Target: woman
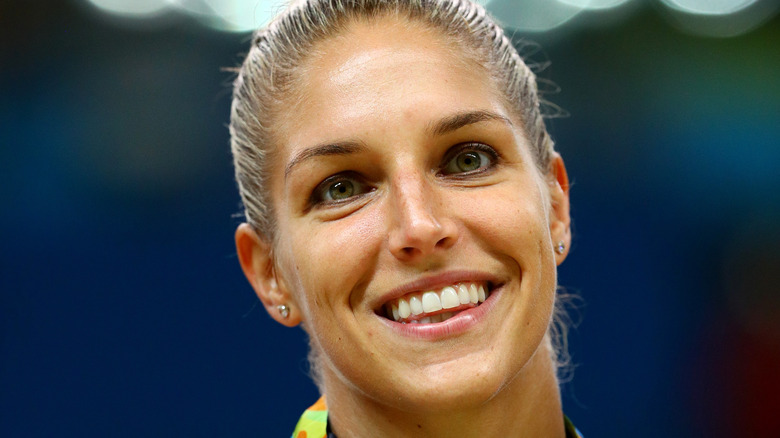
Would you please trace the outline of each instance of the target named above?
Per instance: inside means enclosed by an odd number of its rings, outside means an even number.
[[[480,6],[461,0],[305,0],[294,5],[257,34],[236,79],[230,127],[236,173],[247,220],[235,233],[240,266],[271,317],[288,327],[301,324],[310,337],[312,367],[323,398],[302,416],[293,437],[505,437],[564,437],[576,433],[562,414],[550,328],[554,311],[557,267],[565,259],[570,241],[568,180],[562,159],[554,150],[540,114],[534,77],[505,36]]]

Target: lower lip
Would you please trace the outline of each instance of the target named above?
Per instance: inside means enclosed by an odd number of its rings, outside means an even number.
[[[460,312],[456,315],[440,323],[410,323],[404,324],[393,321],[383,317],[379,317],[383,323],[387,325],[390,329],[403,336],[413,338],[431,340],[446,338],[458,335],[467,331],[481,322],[492,309],[502,290],[504,285],[503,285],[492,290],[487,299],[483,303],[476,307],[466,310]]]

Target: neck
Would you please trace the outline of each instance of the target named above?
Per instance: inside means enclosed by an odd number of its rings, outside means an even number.
[[[464,403],[462,408],[443,411],[427,410],[424,414],[404,407],[386,405],[342,384],[332,375],[326,376],[325,384],[329,409],[329,422],[333,431],[339,438],[376,437],[434,437],[451,436],[489,438],[494,437],[564,437],[565,433],[558,385],[548,348],[542,347],[517,376],[487,401],[473,405]]]

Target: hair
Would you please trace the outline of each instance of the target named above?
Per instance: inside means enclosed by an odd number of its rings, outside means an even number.
[[[554,144],[547,131],[540,107],[540,99],[535,75],[519,54],[511,40],[481,6],[468,0],[296,0],[267,26],[255,32],[250,49],[235,79],[229,129],[236,177],[247,222],[266,239],[275,240],[275,218],[268,188],[269,165],[274,161],[275,142],[274,127],[281,112],[293,110],[297,83],[302,73],[304,64],[319,43],[345,33],[353,23],[389,16],[404,18],[438,32],[459,49],[464,57],[483,65],[511,111],[519,118],[530,143],[535,162],[542,175],[549,175],[551,158],[554,152]],[[555,317],[548,334],[556,348],[552,348],[554,362],[559,366],[568,361],[565,346],[565,325],[560,324],[560,309],[556,308]],[[310,354],[313,378],[318,383],[318,361],[315,347]]]

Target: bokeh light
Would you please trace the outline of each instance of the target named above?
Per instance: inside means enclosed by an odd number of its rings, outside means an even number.
[[[168,8],[169,4],[168,0],[134,0],[130,1],[126,0],[89,0],[89,2],[103,11],[116,15],[132,17],[144,17],[156,15],[164,11]]]
[[[690,13],[708,15],[721,15],[734,13],[744,9],[755,3],[757,0],[661,0],[667,5],[675,9]]]
[[[581,6],[548,0],[530,0],[519,2],[515,0],[492,0],[487,5],[487,9],[498,18],[506,27],[517,30],[531,32],[545,32],[558,27],[568,22],[585,9]]]
[[[773,17],[780,9],[780,1],[774,0],[716,0],[710,1],[698,0],[662,0],[666,7],[666,15],[671,24],[684,32],[700,36],[727,38],[745,34],[755,29]]]
[[[266,24],[286,1],[282,0],[173,0],[181,9],[194,16],[206,25],[217,30],[232,32],[250,32]]]
[[[558,2],[572,6],[596,10],[608,9],[620,6],[630,1],[631,0],[557,0]]]
[[[250,32],[267,24],[274,15],[287,4],[287,0],[86,0],[98,9],[111,15],[139,19],[156,17],[165,12],[174,11],[193,17],[202,24],[215,30],[227,32]],[[780,6],[780,1],[774,0],[659,0],[666,8],[661,8],[673,26],[687,33],[711,37],[731,37],[744,34],[756,28],[776,14]],[[614,9],[632,2],[627,0],[474,0],[483,5],[507,27],[521,32],[540,33],[551,31],[569,22],[585,11],[605,11]],[[614,19],[615,14],[602,14]]]

